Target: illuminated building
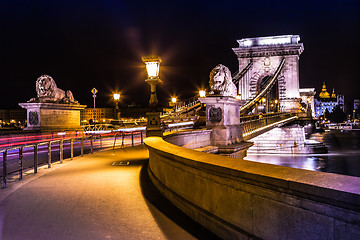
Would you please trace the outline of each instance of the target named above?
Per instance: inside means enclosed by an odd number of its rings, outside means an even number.
[[[330,95],[327,91],[326,85],[324,81],[322,88],[322,90],[319,94],[319,97],[315,99],[315,117],[319,117],[325,114],[326,109],[330,112],[332,112],[334,108],[335,108],[338,104],[343,111],[344,111],[344,95],[336,95],[334,89],[332,90],[332,94]]]
[[[315,88],[303,88],[299,89],[301,101],[307,105],[307,111],[310,111],[312,117],[315,117],[315,98],[314,98],[316,93]]]
[[[0,112],[0,122],[9,124],[10,123],[16,123],[16,125],[24,125],[26,121],[26,110],[22,109],[1,109]]]
[[[94,108],[86,108],[80,111],[80,119],[82,124],[87,123],[91,120],[95,118],[95,122],[101,123],[109,119],[114,119],[114,109],[112,108],[95,108],[95,117],[94,114]]]

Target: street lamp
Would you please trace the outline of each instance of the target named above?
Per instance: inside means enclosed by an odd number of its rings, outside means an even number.
[[[161,82],[162,82],[159,77],[159,69],[161,61],[162,60],[158,57],[154,56],[149,56],[151,57],[142,57],[142,61],[145,63],[147,72],[148,73],[148,77],[145,81],[150,85],[151,89],[151,93],[150,97],[149,104],[152,108],[151,112],[147,112],[147,118],[148,118],[146,131],[146,135],[147,137],[154,136],[162,137],[163,133],[162,132],[160,116],[160,112],[156,111],[156,106],[158,102],[156,94],[156,85]]]
[[[148,74],[148,78],[145,81],[150,85],[151,89],[150,101],[149,102],[150,106],[154,107],[156,106],[158,102],[156,94],[156,85],[161,82],[162,82],[159,77],[159,69],[161,61],[162,60],[158,57],[154,56],[149,56],[151,57],[142,57],[142,61],[146,64],[146,69]]]
[[[201,98],[206,97],[206,91],[204,90],[200,90],[199,93],[199,95]]]
[[[267,113],[266,99],[267,98],[262,98],[263,105],[265,110],[265,113]]]
[[[114,93],[113,96],[115,103],[115,111],[116,119],[118,119],[118,121],[120,117],[119,114],[120,116],[119,112],[120,114],[119,110],[118,103],[120,99],[120,94],[118,93]]]

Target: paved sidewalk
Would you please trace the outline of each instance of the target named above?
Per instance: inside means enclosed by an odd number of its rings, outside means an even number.
[[[22,182],[10,183],[8,189],[0,189],[0,240],[41,240],[45,239],[58,240],[127,239],[211,239],[215,237],[190,219],[159,194],[148,178],[146,169],[147,165],[148,153],[144,146],[139,147],[111,150],[75,158],[53,168],[40,170],[38,174],[26,176]],[[122,161],[118,166],[112,163]]]

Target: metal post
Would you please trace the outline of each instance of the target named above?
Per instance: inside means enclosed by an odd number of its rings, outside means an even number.
[[[22,180],[23,174],[23,147],[20,147],[19,150],[19,180]]]
[[[73,158],[73,138],[70,139],[71,155],[71,161]]]
[[[48,168],[51,168],[51,142],[48,142]]]
[[[114,139],[113,150],[115,147],[117,134],[119,133],[116,133],[114,137]]]
[[[142,145],[143,143],[143,131],[140,131],[141,143]]]
[[[133,130],[131,133],[132,147],[134,147],[134,139]]]
[[[81,137],[81,157],[83,157],[84,150],[83,145],[84,137]]]
[[[3,177],[2,181],[3,179],[3,188],[6,188],[7,176],[7,148],[3,153],[3,174],[2,179]]]
[[[124,132],[122,132],[122,143],[121,147],[124,148]]]
[[[37,143],[34,147],[34,174],[36,174],[38,169],[37,170],[38,166],[38,147]]]
[[[60,156],[60,164],[64,163],[63,162],[63,139],[61,139],[60,142],[60,148],[59,152]]]
[[[93,136],[90,136],[91,144],[91,154],[93,154]]]

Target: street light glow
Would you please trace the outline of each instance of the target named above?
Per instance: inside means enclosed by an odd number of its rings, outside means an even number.
[[[120,94],[119,93],[115,93],[114,95],[113,93],[114,100],[117,101],[120,99]]]
[[[171,99],[172,103],[176,103],[177,102],[177,98],[175,97],[174,97]]]
[[[199,93],[200,98],[201,97],[205,97],[206,95],[206,91],[204,90],[200,90]]]

